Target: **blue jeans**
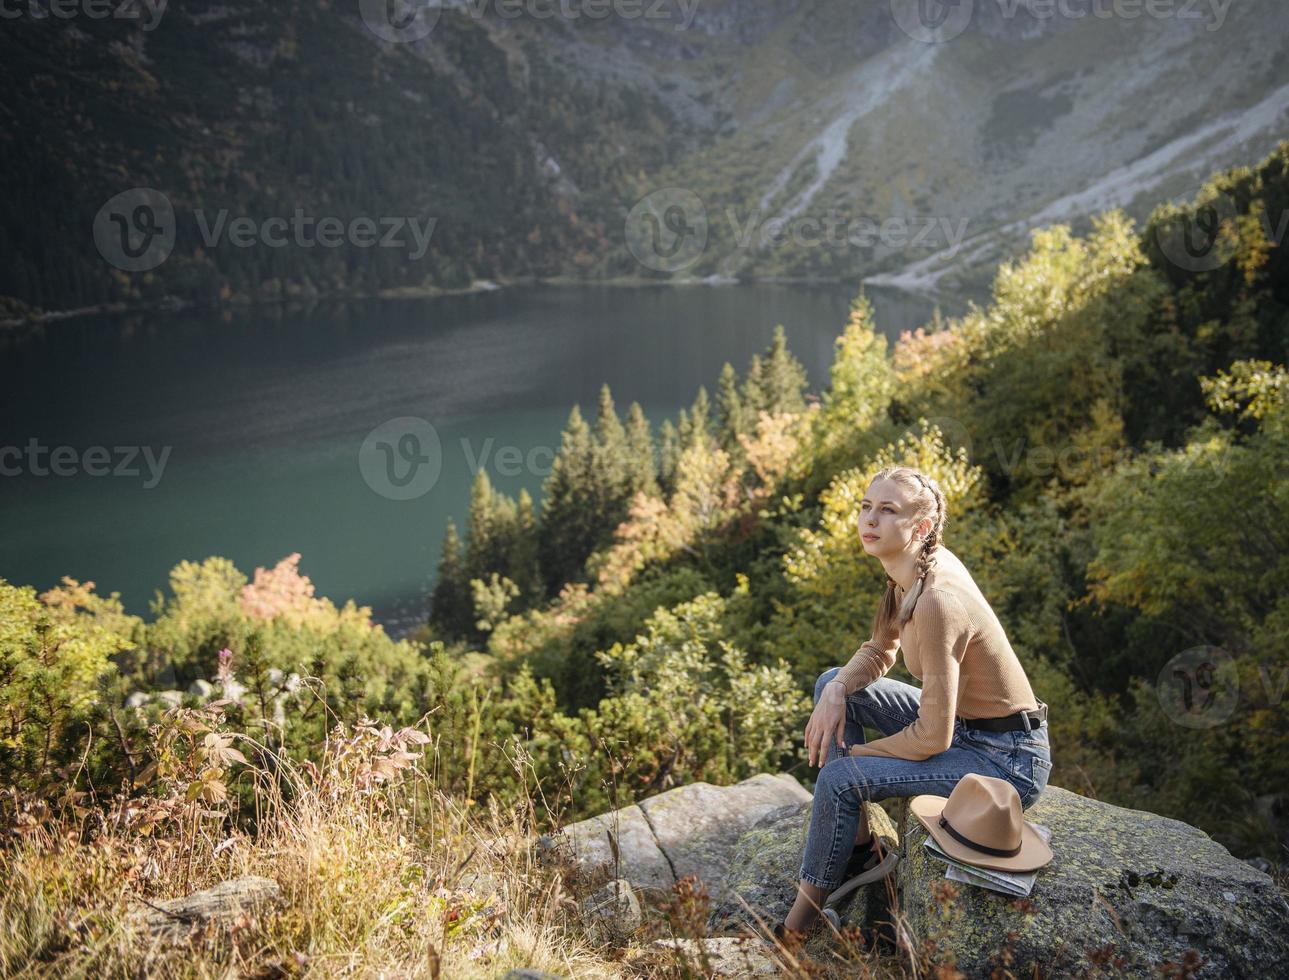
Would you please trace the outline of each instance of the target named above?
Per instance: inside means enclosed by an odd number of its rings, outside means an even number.
[[[799,878],[830,892],[841,884],[845,867],[851,855],[860,819],[862,800],[872,802],[892,797],[911,797],[925,793],[948,797],[962,776],[972,773],[1005,779],[1017,789],[1023,810],[1035,804],[1045,787],[1052,767],[1047,722],[1029,731],[992,732],[969,729],[957,718],[950,748],[921,761],[848,755],[849,746],[865,742],[863,725],[878,729],[884,735],[891,735],[915,721],[920,705],[921,689],[885,677],[846,698],[845,751],[833,743],[815,785],[811,819]],[[814,694],[815,703],[840,668],[833,668],[818,677]]]

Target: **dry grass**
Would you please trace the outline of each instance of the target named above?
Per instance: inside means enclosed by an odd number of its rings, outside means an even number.
[[[220,776],[253,783],[259,822],[252,834],[235,831],[233,800],[188,799],[188,787],[202,781],[200,766],[153,795],[25,823],[11,845],[0,851],[0,974],[7,976],[149,975],[154,976],[416,975],[454,977],[492,976],[519,965],[580,977],[610,977],[623,972],[569,910],[577,908],[558,870],[539,866],[525,844],[535,829],[520,815],[472,811],[436,791],[411,743],[373,729],[334,734],[317,765],[281,765],[275,778],[252,764],[220,766]],[[140,921],[150,904],[247,874],[272,878],[281,887],[282,903],[179,945],[156,942]]]
[[[469,806],[436,790],[423,734],[366,726],[334,731],[315,762],[260,767],[267,748],[248,736],[225,731],[218,710],[174,709],[153,746],[160,763],[148,791],[52,813],[46,801],[19,807],[9,845],[0,850],[0,976],[289,977],[336,976],[499,977],[512,967],[529,967],[572,978],[711,976],[716,964],[704,954],[708,898],[695,882],[684,880],[631,931],[584,912],[579,901],[602,883],[549,859],[539,860],[531,844],[538,832],[536,801],[506,813],[495,806]],[[234,878],[253,875],[274,879],[281,889],[281,902],[219,926],[199,929],[183,942],[157,940],[142,921],[150,905]],[[904,936],[903,956],[868,952],[857,929],[777,951],[783,975],[806,977],[953,977],[927,961],[929,946]],[[690,941],[676,949],[658,948],[659,938]]]

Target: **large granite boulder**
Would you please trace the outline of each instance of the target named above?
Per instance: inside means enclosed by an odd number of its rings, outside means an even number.
[[[678,787],[632,805],[570,825],[558,834],[541,838],[537,846],[544,853],[560,852],[570,857],[582,873],[592,877],[624,878],[640,892],[666,893],[682,876],[694,874],[706,887],[713,901],[720,901],[724,881],[741,836],[765,819],[796,811],[812,797],[790,774],[759,774],[732,786],[720,787],[701,782]]]
[[[925,943],[943,961],[950,961],[969,977],[988,976],[1011,931],[1012,972],[1018,976],[1102,975],[1156,977],[1163,974],[1203,978],[1285,976],[1289,960],[1289,905],[1268,875],[1237,859],[1204,832],[1181,821],[1092,800],[1050,785],[1025,818],[1051,828],[1053,861],[1039,871],[1032,894],[1022,901],[977,887],[945,882],[957,889],[952,901],[939,898],[946,866],[925,850],[926,830],[911,813],[903,829],[908,850],[900,868],[900,899],[914,943]],[[1180,970],[1189,959],[1192,973]]]
[[[811,815],[811,802],[804,802],[764,819],[744,833],[737,843],[720,890],[720,898],[713,903],[708,923],[710,932],[736,934],[746,926],[756,930],[758,918],[770,925],[783,919],[795,900],[799,872]],[[877,919],[887,916],[889,906],[884,882],[857,889],[842,909],[848,924],[870,928]],[[898,835],[891,820],[879,805],[867,802],[866,809],[870,828],[879,834],[887,848],[898,849]]]

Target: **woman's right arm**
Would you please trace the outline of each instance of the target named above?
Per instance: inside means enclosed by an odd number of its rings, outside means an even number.
[[[848,696],[867,686],[886,674],[894,664],[899,646],[899,629],[892,625],[880,637],[875,635],[858,648],[847,663],[841,667],[833,681],[839,682],[843,690],[843,696]]]

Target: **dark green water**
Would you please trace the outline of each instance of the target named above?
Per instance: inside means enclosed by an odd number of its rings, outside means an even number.
[[[397,634],[423,617],[447,518],[464,527],[470,485],[480,465],[507,494],[526,486],[536,499],[573,403],[593,421],[601,383],[610,384],[620,415],[639,400],[654,427],[692,401],[700,384],[713,396],[720,369],[728,359],[742,375],[752,354],[765,348],[779,322],[816,391],[826,384],[835,338],[844,325],[852,289],[752,285],[729,287],[526,288],[428,300],[331,303],[306,310],[263,308],[229,314],[155,314],[125,318],[85,318],[49,325],[41,335],[3,350],[0,381],[0,577],[44,590],[66,575],[95,582],[100,593],[120,592],[127,610],[147,616],[149,601],[178,561],[224,555],[248,575],[296,550],[319,595],[371,605],[377,619]],[[881,329],[892,337],[927,321],[931,305],[903,294],[870,290]],[[402,416],[424,419],[439,443],[401,441],[399,425],[377,439],[390,448],[359,452],[372,429]],[[437,475],[396,489],[402,459],[424,457]]]

